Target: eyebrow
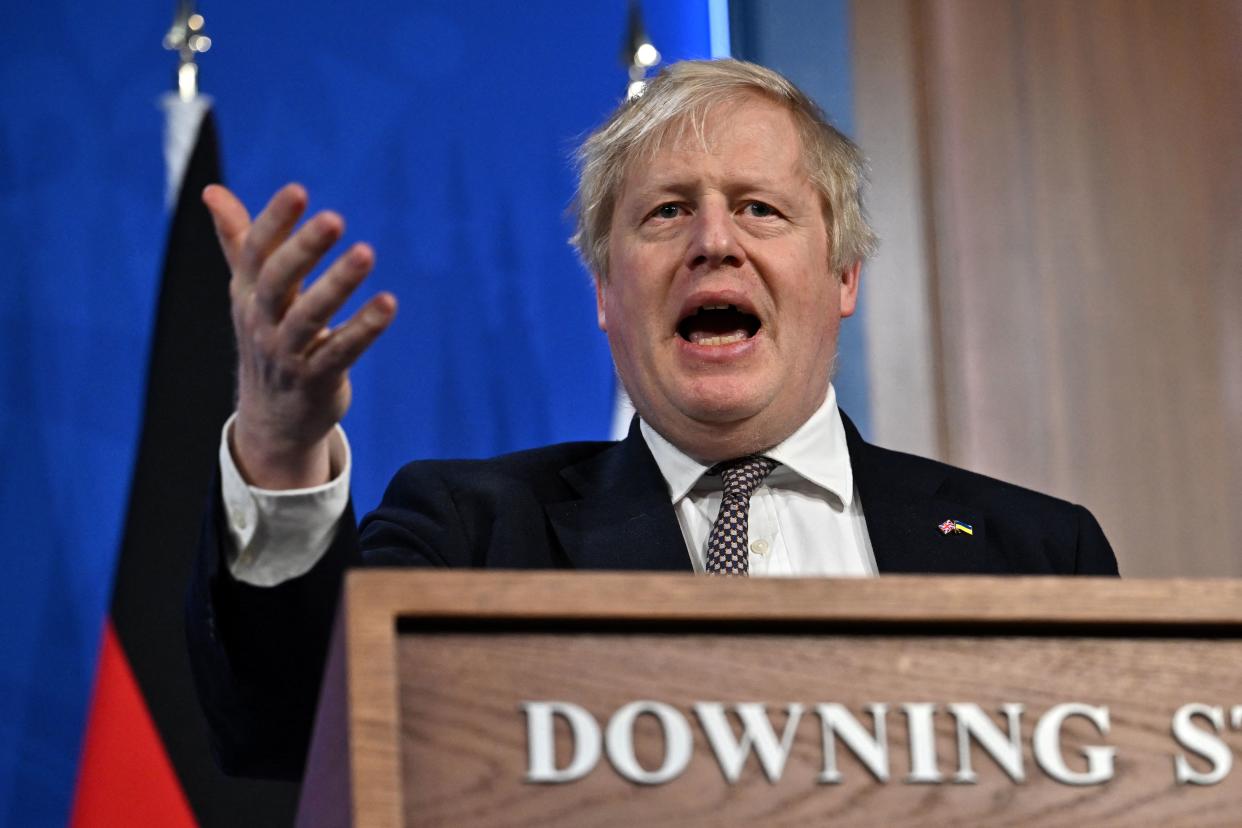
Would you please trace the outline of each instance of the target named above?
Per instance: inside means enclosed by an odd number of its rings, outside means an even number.
[[[632,195],[642,200],[648,200],[664,194],[675,194],[682,195],[695,192],[700,188],[699,180],[691,178],[686,179],[671,177],[665,180],[655,180],[632,190]],[[728,182],[724,192],[756,192],[768,194],[779,195],[782,188],[769,181],[765,182],[754,179],[742,179]]]

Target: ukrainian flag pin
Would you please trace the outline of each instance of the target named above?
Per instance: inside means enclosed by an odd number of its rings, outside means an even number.
[[[960,534],[973,535],[973,526],[953,519],[947,519],[937,527],[944,535],[954,534]]]

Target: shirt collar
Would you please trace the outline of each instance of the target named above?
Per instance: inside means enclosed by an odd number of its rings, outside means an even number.
[[[768,480],[777,486],[789,471],[832,493],[846,506],[851,505],[854,489],[847,443],[837,404],[834,387],[830,384],[824,402],[791,436],[763,454],[781,464]],[[700,463],[684,453],[652,428],[645,420],[640,420],[640,431],[669,487],[671,500],[674,504],[686,496],[710,467]]]

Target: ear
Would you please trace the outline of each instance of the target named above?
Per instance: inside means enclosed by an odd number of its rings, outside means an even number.
[[[853,315],[856,309],[862,261],[857,261],[839,274],[839,286],[840,294],[839,298],[840,316],[844,318]]]
[[[607,324],[605,306],[607,286],[599,274],[593,274],[597,301],[597,320],[599,328],[603,331],[607,333]]]

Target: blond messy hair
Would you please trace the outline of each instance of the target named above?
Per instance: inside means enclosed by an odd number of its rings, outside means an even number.
[[[607,121],[585,140],[576,153],[579,182],[572,207],[577,227],[570,241],[595,279],[607,282],[610,227],[614,210],[626,172],[639,156],[654,150],[673,127],[690,128],[702,138],[708,113],[716,105],[729,103],[755,95],[785,107],[794,120],[801,142],[804,167],[823,201],[830,242],[830,268],[837,274],[872,254],[878,242],[861,205],[861,191],[865,182],[865,161],[857,146],[829,123],[821,110],[809,97],[779,73],[758,65],[731,59],[685,61],[669,65],[650,82],[642,96],[623,102]]]

